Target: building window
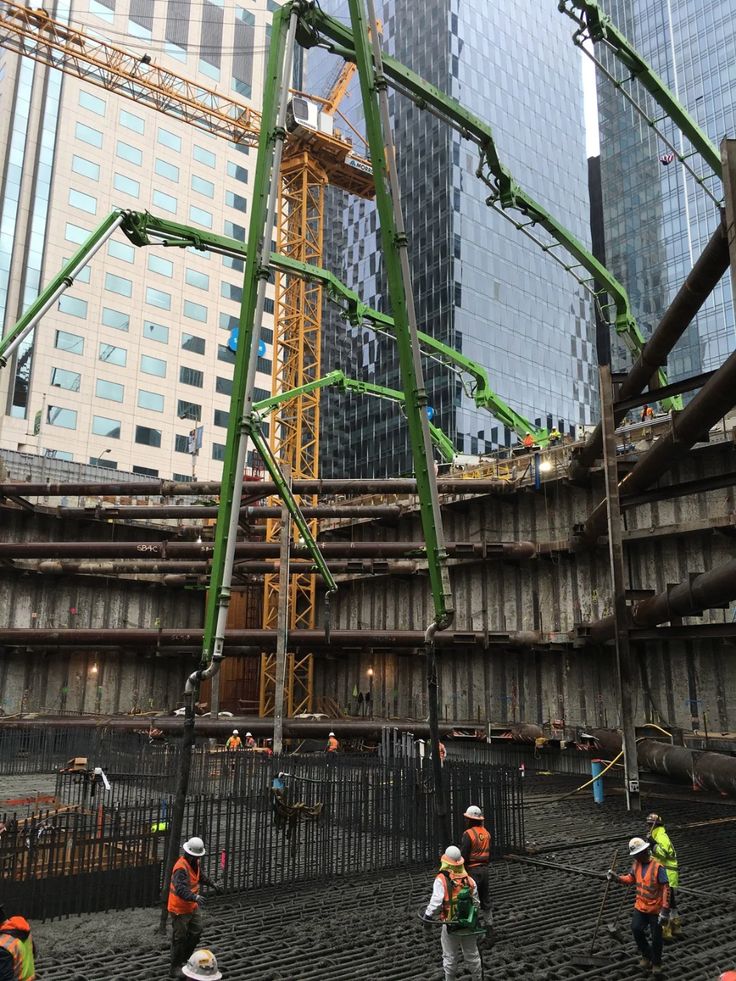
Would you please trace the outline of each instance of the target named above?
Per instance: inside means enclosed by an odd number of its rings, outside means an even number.
[[[233,383],[232,379],[217,376],[216,381],[216,391],[217,393],[229,396],[232,394]]]
[[[100,169],[99,165],[80,156],[74,155],[72,159],[72,171],[82,176],[88,177],[96,182],[99,181]]]
[[[182,384],[186,384],[194,387],[203,388],[203,383],[204,374],[202,371],[184,366],[180,366],[179,379]]]
[[[137,403],[140,408],[146,409],[151,411],[164,412],[164,405],[165,401],[163,396],[158,393],[151,392],[143,390],[139,390]]]
[[[156,469],[149,468],[141,466],[132,466],[132,472],[139,475],[150,477],[158,477],[160,472]]]
[[[84,243],[90,234],[89,230],[71,223],[66,223],[65,228],[65,240],[76,244],[80,244]]]
[[[223,298],[231,300],[238,303],[242,302],[243,288],[230,283],[221,282],[221,295]]]
[[[101,343],[99,346],[99,360],[109,364],[113,364],[118,366],[125,367],[127,362],[127,350],[107,343]]]
[[[187,268],[185,274],[185,280],[187,284],[200,289],[207,290],[209,289],[209,276],[206,274],[195,269]]]
[[[190,206],[189,213],[190,220],[195,222],[211,230],[213,221],[211,213],[203,209],[194,206]]]
[[[240,242],[245,242],[246,236],[246,231],[244,227],[231,221],[226,220],[224,223],[224,235]]]
[[[167,310],[171,310],[171,294],[150,287],[146,287],[146,302],[150,305]]]
[[[150,252],[147,258],[147,266],[149,270],[170,279],[173,275],[173,262],[172,262]]]
[[[91,277],[91,270],[89,264],[76,273],[74,281],[76,283],[80,283],[89,284]],[[70,262],[70,257],[64,257],[62,264],[62,268]]]
[[[121,141],[116,142],[116,155],[122,159],[134,164],[134,165],[141,166],[143,157],[142,153],[139,149]]]
[[[226,410],[216,409],[214,411],[214,426],[227,429],[228,425],[229,419],[229,414]]]
[[[141,355],[140,364],[140,369],[142,373],[159,377],[165,377],[167,368],[166,361],[146,355]]]
[[[219,318],[219,325],[223,330],[231,331],[239,327],[239,319],[236,315],[224,313],[220,313]]]
[[[274,300],[270,298],[266,297],[264,300],[264,312],[269,314],[273,314],[275,309]]]
[[[115,173],[113,184],[115,189],[137,199],[140,192],[140,183],[122,174]]]
[[[217,357],[220,361],[230,364],[234,364],[236,357],[235,352],[225,345],[218,344]]]
[[[74,430],[77,428],[77,411],[66,408],[50,405],[47,407],[46,420],[49,425]]]
[[[116,470],[118,466],[117,461],[111,460],[107,455],[102,457],[89,457],[89,464],[91,465],[101,467],[103,468]]]
[[[132,245],[113,240],[108,243],[108,254],[111,256],[132,264],[135,258],[135,251]]]
[[[100,149],[103,144],[103,134],[99,131],[91,127],[85,125],[81,123],[77,123],[75,129],[76,138],[82,142]]]
[[[176,213],[177,207],[177,199],[174,197],[159,190],[154,190],[152,196],[152,201],[155,206],[172,213]]]
[[[247,169],[236,163],[228,160],[227,167],[227,172],[228,176],[242,183],[248,183],[248,173]]]
[[[187,454],[189,453],[189,436],[177,434],[175,437],[175,442],[174,446],[175,452]]]
[[[143,337],[162,343],[167,344],[169,336],[169,328],[165,326],[148,321],[144,322]]]
[[[71,296],[65,294],[60,297],[58,304],[59,311],[68,315],[86,319],[88,306],[87,302],[77,297]]]
[[[216,461],[224,461],[226,448],[225,444],[217,443],[213,442],[212,447],[212,459]]]
[[[129,298],[132,294],[132,281],[126,278],[110,273],[106,273],[105,278],[105,289],[109,291]]]
[[[189,300],[185,300],[183,306],[183,315],[191,319],[201,322],[206,322],[207,318],[207,307]]]
[[[244,212],[247,207],[247,201],[245,197],[230,191],[225,191],[225,202],[227,206],[235,208],[239,211]]]
[[[153,447],[160,448],[162,435],[160,430],[144,426],[137,425],[135,431],[135,442],[139,444],[146,445]]]
[[[223,266],[238,272],[244,272],[245,266],[244,260],[230,256],[223,256]]]
[[[183,333],[181,340],[181,348],[191,353],[204,355],[206,343],[204,338],[186,333]]]
[[[259,356],[257,357],[256,370],[259,372],[270,375],[272,372],[272,360]]]
[[[96,383],[95,392],[96,396],[102,399],[122,403],[124,399],[124,386],[120,384],[101,379],[97,379]]]
[[[135,115],[125,110],[120,110],[119,117],[119,121],[120,125],[133,131],[140,135],[144,134],[145,126],[144,119]]]
[[[178,183],[179,179],[179,168],[172,164],[159,158],[156,158],[155,163],[155,172],[157,175]]]
[[[105,101],[87,92],[83,91],[79,93],[79,105],[100,116],[104,116],[105,114],[106,105]]]
[[[216,157],[214,153],[206,149],[196,145],[193,145],[193,159],[211,168],[215,168],[216,164]]]
[[[183,400],[178,400],[177,405],[177,414],[178,418],[193,421],[200,422],[202,409],[201,405]]]
[[[95,197],[73,189],[69,189],[68,199],[68,203],[73,207],[93,215],[97,212],[97,201]]]
[[[169,147],[177,152],[181,152],[182,142],[180,137],[163,128],[159,128],[157,135],[158,142],[162,145]]]
[[[190,475],[186,475],[177,473],[173,473],[173,480],[177,482],[181,482],[186,483],[192,482],[194,478]]]
[[[59,368],[53,368],[51,376],[51,386],[74,391],[80,391],[81,375],[76,372]]]
[[[121,432],[121,421],[105,417],[94,415],[92,422],[92,433],[98,435],[111,439],[119,439]]]
[[[81,355],[84,350],[84,340],[81,336],[61,330],[57,330],[55,336],[55,347],[60,350]]]
[[[214,198],[214,184],[196,175],[191,175],[191,189],[209,198]]]
[[[115,329],[128,332],[129,328],[130,319],[128,315],[119,311],[109,308],[103,308],[101,317],[103,325]]]

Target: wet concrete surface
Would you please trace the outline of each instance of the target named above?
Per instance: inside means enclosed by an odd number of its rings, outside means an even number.
[[[411,868],[350,876],[218,898],[207,903],[204,942],[216,952],[226,981],[442,981],[439,930],[425,931],[416,918],[432,891],[433,868]],[[596,952],[612,960],[606,967],[582,968],[574,964],[576,954],[588,951],[605,883],[558,866],[605,872],[616,847],[620,847],[619,869],[625,869],[627,840],[644,829],[644,821],[627,814],[621,796],[610,796],[600,808],[587,797],[550,804],[545,798],[563,792],[571,783],[556,779],[529,784],[526,837],[537,851],[532,860],[553,863],[553,868],[510,861],[496,862],[491,870],[497,943],[484,951],[485,981],[633,981],[643,978],[628,927],[634,897],[617,886],[611,887]],[[680,789],[668,798],[666,787],[662,795],[644,799],[644,815],[652,808],[665,816],[680,856],[682,887],[708,892],[708,898],[683,891],[679,897],[685,937],[666,947],[665,964],[670,981],[717,981],[721,971],[736,968],[734,873],[736,869],[736,806],[731,802],[701,799]],[[166,978],[168,939],[157,934],[158,912],[154,909],[83,916],[34,926],[40,950],[38,981],[155,981]],[[617,919],[623,941],[615,941],[605,927]]]

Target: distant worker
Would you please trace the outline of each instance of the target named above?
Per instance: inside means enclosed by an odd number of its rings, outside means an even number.
[[[239,731],[235,728],[226,742],[225,747],[227,751],[237,751],[243,749],[242,741],[239,736]]]
[[[183,844],[183,853],[173,866],[167,907],[172,921],[172,936],[169,978],[181,978],[181,968],[194,952],[203,929],[201,914],[203,898],[200,894],[200,884],[204,884],[220,892],[221,888],[202,872],[199,861],[206,853],[204,842],[200,837],[192,837]]]
[[[465,867],[475,882],[478,890],[481,911],[485,920],[486,925],[491,926],[492,920],[489,875],[489,867],[491,848],[491,836],[484,824],[484,817],[480,807],[471,804],[464,813],[466,826],[461,843],[461,851]]]
[[[679,886],[679,874],[677,854],[674,846],[664,826],[662,818],[657,813],[650,813],[647,818],[648,829],[648,839],[651,844],[651,855],[666,869],[670,888],[670,904],[671,916],[669,921],[662,926],[663,940],[668,941],[679,935],[681,931],[681,922],[677,907],[677,890]]]
[[[623,884],[636,886],[636,896],[631,926],[634,939],[641,955],[640,966],[644,971],[650,971],[654,977],[663,977],[662,960],[662,925],[669,919],[670,892],[667,873],[664,867],[651,856],[649,843],[638,836],[629,840],[629,854],[634,860],[631,871],[624,875],[618,875],[612,870],[608,870],[607,879]]]
[[[647,422],[651,420],[654,416],[654,412],[652,408],[647,404],[645,404],[642,409],[641,418],[641,422]]]
[[[337,753],[340,747],[339,741],[337,739],[334,732],[330,731],[328,735],[327,747],[326,749],[327,753]]]
[[[439,756],[440,762],[443,766],[446,759],[447,753],[445,744],[441,741],[438,742]]]
[[[245,739],[245,748],[248,750],[252,750],[257,748],[257,743],[251,732],[246,732]]]
[[[561,442],[562,437],[560,431],[554,426],[549,433],[549,441],[550,445],[556,445]]]
[[[482,964],[477,945],[478,890],[473,879],[466,871],[460,849],[455,846],[449,846],[441,858],[440,870],[435,879],[431,899],[421,917],[423,923],[429,926],[434,922],[434,915],[439,910],[442,924],[441,940],[445,981],[455,981],[458,972],[460,951],[473,981],[482,980]]]
[[[531,433],[528,430],[523,438],[522,442],[524,449],[531,449],[535,446],[535,441]]]
[[[13,916],[0,923],[0,981],[32,981],[36,978],[35,969],[35,946],[32,938],[30,924],[23,916]]]
[[[197,981],[219,981],[223,976],[218,967],[217,961],[214,954],[209,950],[204,948],[195,951],[190,957],[182,969],[182,975],[187,978],[194,979]]]

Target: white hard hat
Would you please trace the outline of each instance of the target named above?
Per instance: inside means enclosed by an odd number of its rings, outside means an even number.
[[[247,736],[245,737],[252,737],[252,736],[251,732],[247,731],[245,735]]]
[[[199,837],[192,837],[183,843],[183,850],[188,854],[195,857],[201,857],[207,854],[203,840]]]
[[[202,981],[217,981],[222,978],[222,974],[218,969],[217,961],[214,954],[209,949],[199,949],[192,954],[182,969],[182,973],[185,977]]]
[[[460,849],[456,846],[452,845],[447,847],[444,854],[441,857],[441,862],[457,866],[463,865],[464,861]]]
[[[465,812],[463,816],[469,819],[478,820],[483,820],[483,815],[480,807],[476,805],[470,805]]]
[[[239,735],[239,731],[236,729],[235,728],[232,732],[232,735]]]
[[[634,837],[629,842],[629,855],[632,857],[642,852],[650,847],[648,842],[639,837]]]
[[[331,730],[328,734],[328,737],[335,737],[335,733],[332,731]]]

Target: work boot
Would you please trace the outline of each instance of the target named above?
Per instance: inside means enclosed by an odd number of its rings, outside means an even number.
[[[169,978],[182,978],[181,968],[184,964],[189,956],[185,951],[185,943],[172,941],[170,959],[170,965]]]
[[[673,939],[673,927],[672,922],[668,920],[662,924],[662,937],[665,942],[671,942]]]
[[[671,917],[670,923],[673,939],[678,937],[682,934],[681,920],[679,915],[675,915]]]
[[[652,964],[649,959],[645,957],[641,957],[639,961],[639,966],[643,971],[648,972],[652,969]]]

